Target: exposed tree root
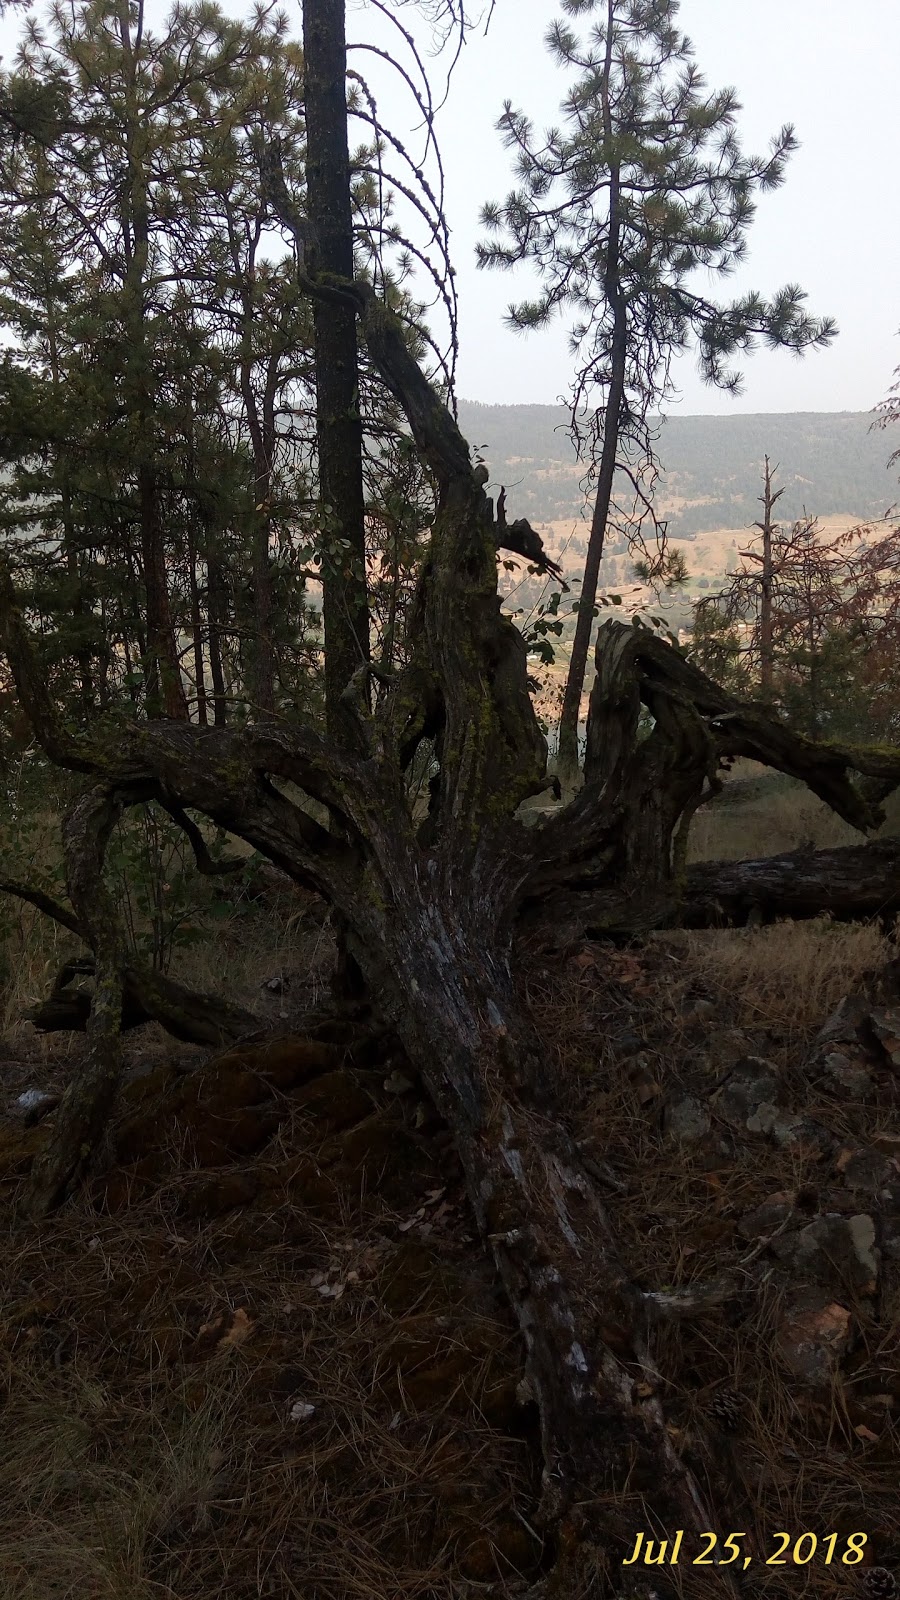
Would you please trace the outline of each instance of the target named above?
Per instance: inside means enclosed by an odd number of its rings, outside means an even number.
[[[245,1019],[212,1009],[133,965],[103,886],[103,858],[111,824],[124,807],[157,800],[178,819],[194,811],[236,835],[331,905],[365,985],[456,1137],[479,1230],[491,1250],[526,1344],[528,1380],[540,1415],[545,1464],[541,1516],[558,1530],[561,1557],[555,1590],[566,1595],[587,1561],[596,1594],[630,1592],[619,1563],[647,1528],[715,1529],[715,1517],[668,1435],[649,1345],[649,1323],[660,1316],[697,1314],[730,1286],[711,1285],[699,1299],[645,1294],[622,1264],[602,1201],[567,1132],[542,1063],[539,1041],[513,994],[511,954],[517,929],[550,925],[561,907],[607,904],[607,921],[631,933],[677,920],[693,895],[684,866],[687,819],[716,784],[722,756],[744,754],[800,778],[856,828],[871,829],[883,819],[877,800],[900,781],[900,754],[805,741],[757,707],[740,704],[647,630],[611,623],[600,630],[582,791],[550,820],[529,829],[514,819],[520,803],[545,783],[547,749],[528,694],[526,644],[498,607],[494,518],[456,423],[411,356],[401,324],[367,284],[301,282],[312,293],[342,298],[358,315],[371,359],[405,409],[413,437],[438,486],[438,507],[409,630],[409,667],[385,684],[374,711],[354,680],[343,703],[355,734],[342,746],[312,729],[281,721],[228,729],[172,720],[131,724],[111,738],[71,734],[58,715],[5,568],[0,563],[0,632],[21,700],[48,757],[92,782],[66,820],[64,845],[73,920],[95,957],[88,1070],[66,1091],[49,1151],[32,1184],[31,1214],[43,1215],[85,1168],[116,1091],[121,1020],[137,1007],[183,1037],[197,1038],[197,1027],[233,1037]],[[422,739],[430,740],[437,759],[427,831],[419,829],[405,775]],[[721,893],[738,905],[747,888],[723,872],[702,887],[707,905]],[[330,817],[327,828],[291,800],[279,780],[312,796]],[[288,226],[296,222],[275,171],[273,180]],[[796,865],[770,881],[789,886]]]

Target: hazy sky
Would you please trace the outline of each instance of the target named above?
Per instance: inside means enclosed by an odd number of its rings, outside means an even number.
[[[884,396],[900,358],[900,153],[897,126],[897,98],[900,73],[900,3],[896,0],[862,0],[852,8],[842,0],[682,0],[680,19],[711,89],[735,85],[744,109],[739,119],[746,149],[760,152],[785,121],[794,123],[801,147],[789,165],[782,189],[760,198],[746,263],[722,288],[754,287],[767,294],[791,280],[807,289],[811,310],[836,317],[840,332],[830,348],[798,359],[787,353],[757,352],[744,363],[745,389],[735,401],[700,382],[688,358],[678,370],[682,414],[814,410],[867,410]],[[492,128],[506,96],[544,128],[556,115],[567,77],[548,56],[541,39],[558,9],[550,0],[498,0],[487,39],[470,39],[441,119],[462,311],[459,393],[485,401],[551,402],[566,389],[570,371],[562,329],[524,336],[505,331],[501,320],[515,282],[504,273],[476,271],[471,256],[482,201],[502,198],[509,189],[509,158]]]
[[[840,331],[831,348],[800,358],[760,351],[745,361],[745,391],[736,401],[703,386],[687,357],[678,370],[681,414],[822,410],[867,410],[884,397],[900,357],[900,155],[896,127],[897,82],[900,65],[900,0],[862,0],[851,10],[843,0],[682,0],[680,19],[711,89],[735,84],[744,108],[739,120],[746,150],[763,151],[783,122],[794,122],[801,144],[779,192],[761,197],[745,266],[723,286],[727,294],[751,285],[767,295],[787,281],[798,281],[808,292],[810,309],[836,317]],[[493,127],[506,96],[541,127],[558,119],[558,106],[568,80],[544,50],[543,36],[558,7],[552,0],[497,0],[489,33],[469,36],[438,124],[447,174],[447,205],[461,307],[458,393],[469,400],[552,403],[566,392],[571,372],[563,324],[525,337],[503,329],[506,304],[527,289],[527,279],[477,271],[473,261],[479,211],[486,199],[502,200],[511,183],[510,159]],[[379,31],[379,17],[367,0],[348,0],[348,36],[373,38]],[[408,104],[383,80],[379,85],[379,112],[391,126],[409,126]],[[20,22],[10,13],[0,23],[0,50],[9,66]],[[301,32],[298,0],[284,7]],[[151,0],[147,10],[156,18],[169,8]],[[232,14],[249,9],[239,0],[226,4]]]

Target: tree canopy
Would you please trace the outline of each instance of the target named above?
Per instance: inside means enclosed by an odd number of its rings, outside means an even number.
[[[801,287],[789,283],[768,299],[755,290],[719,300],[702,284],[727,277],[745,256],[757,195],[780,186],[797,141],[792,126],[782,127],[765,156],[745,156],[738,135],[739,102],[734,88],[708,92],[688,37],[679,29],[679,0],[562,0],[563,16],[581,21],[582,32],[563,19],[550,24],[546,45],[557,64],[576,76],[562,104],[563,123],[538,137],[529,118],[507,102],[498,126],[514,156],[518,184],[501,204],[488,204],[481,215],[489,237],[478,249],[479,265],[507,270],[529,263],[538,275],[538,295],[510,306],[508,322],[521,331],[542,326],[559,311],[571,312],[570,346],[574,360],[570,422],[578,448],[587,453],[594,490],[594,512],[560,728],[560,764],[570,782],[577,768],[577,730],[604,543],[610,526],[624,529],[632,543],[643,545],[647,525],[658,535],[659,548],[650,566],[666,578],[665,529],[654,512],[654,415],[670,393],[673,356],[693,345],[702,377],[714,386],[737,393],[741,379],[734,361],[759,343],[798,352],[828,343],[837,331],[832,320],[809,315]],[[615,484],[624,503],[615,509]]]

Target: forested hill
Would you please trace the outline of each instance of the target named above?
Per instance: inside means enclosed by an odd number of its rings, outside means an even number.
[[[778,482],[786,487],[777,512],[787,522],[807,512],[823,517],[837,514],[860,520],[881,515],[900,498],[896,472],[885,467],[896,441],[872,426],[872,413],[828,412],[725,416],[675,416],[662,425],[657,449],[664,472],[658,490],[660,510],[669,517],[670,534],[681,540],[712,529],[748,527],[759,515],[760,475],[765,454],[779,467]],[[459,422],[473,448],[481,448],[491,472],[491,483],[507,485],[512,514],[545,523],[578,516],[584,503],[579,489],[580,472],[566,429],[566,408],[547,405],[491,405],[460,401]]]

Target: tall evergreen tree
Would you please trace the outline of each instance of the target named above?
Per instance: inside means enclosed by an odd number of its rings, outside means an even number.
[[[808,315],[800,288],[789,284],[768,301],[754,291],[723,302],[702,289],[697,269],[726,277],[743,258],[757,193],[778,187],[797,141],[790,125],[782,128],[764,158],[743,155],[737,131],[739,104],[734,88],[710,94],[696,65],[691,42],[678,26],[679,0],[561,0],[564,15],[587,24],[582,37],[564,19],[553,22],[546,38],[555,62],[577,76],[562,105],[563,125],[538,138],[529,119],[507,102],[498,126],[516,159],[518,185],[501,204],[486,205],[482,219],[492,237],[478,248],[479,266],[507,269],[530,262],[541,280],[537,296],[511,306],[508,321],[520,331],[542,326],[563,308],[572,312],[570,343],[577,364],[572,389],[573,431],[580,447],[587,438],[595,481],[593,516],[560,725],[558,770],[565,784],[575,784],[578,767],[578,725],[601,563],[617,478],[633,491],[632,530],[652,508],[645,469],[652,454],[650,415],[670,393],[672,357],[693,343],[704,380],[735,393],[741,380],[731,360],[759,341],[797,351],[828,342],[835,330],[833,322]]]
[[[34,23],[0,99],[9,134],[0,144],[0,281],[3,315],[17,347],[11,366],[49,385],[54,437],[15,445],[20,464],[7,501],[7,527],[31,530],[17,548],[34,563],[36,522],[52,551],[61,524],[69,553],[68,606],[55,606],[55,629],[63,655],[81,611],[89,633],[91,610],[75,582],[109,590],[102,631],[107,657],[124,658],[131,694],[140,669],[148,709],[183,718],[190,698],[205,713],[205,663],[212,674],[216,717],[226,716],[226,664],[237,640],[247,682],[230,685],[267,710],[273,708],[273,516],[275,476],[298,442],[283,418],[285,374],[309,376],[310,319],[301,312],[292,270],[258,257],[265,224],[258,162],[259,132],[281,134],[296,173],[299,147],[302,57],[281,19],[260,11],[247,26],[230,22],[212,5],[176,9],[158,35],[146,28],[142,7],[97,3],[72,16],[52,13],[46,30]],[[198,448],[198,409],[221,420]],[[298,620],[304,612],[299,568],[291,604]],[[249,578],[231,543],[249,545]],[[91,674],[85,658],[78,669],[85,699]],[[247,481],[243,493],[232,471],[242,458]],[[224,613],[248,596],[239,622]],[[197,610],[205,602],[210,612],[208,630]],[[252,447],[241,458],[240,436]],[[226,509],[223,485],[234,490]]]

